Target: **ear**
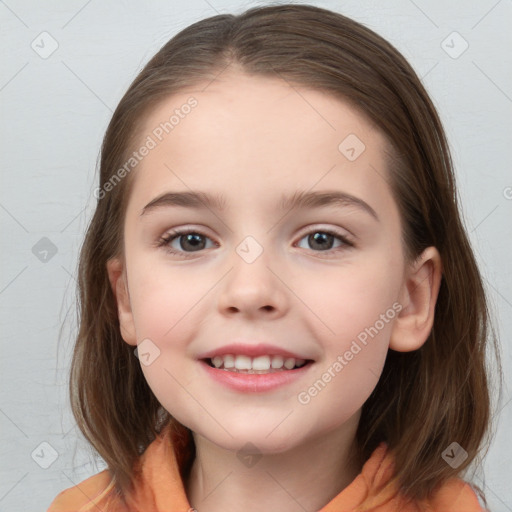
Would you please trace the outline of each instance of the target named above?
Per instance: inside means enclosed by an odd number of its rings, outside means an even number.
[[[135,327],[131,307],[128,288],[127,278],[124,266],[122,262],[119,258],[114,258],[107,261],[107,270],[110,283],[117,305],[121,335],[125,342],[136,347],[136,340]]]
[[[419,349],[426,341],[432,329],[434,320],[434,310],[438,295],[442,276],[442,264],[440,255],[435,247],[428,247],[406,272],[404,283],[400,295],[400,303],[403,307],[396,318],[391,335],[389,348],[401,352],[413,351]]]

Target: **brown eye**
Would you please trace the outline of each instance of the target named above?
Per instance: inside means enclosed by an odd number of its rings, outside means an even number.
[[[206,249],[207,241],[212,239],[199,232],[190,230],[175,230],[168,233],[160,239],[158,245],[165,247],[166,250],[172,254],[178,254],[187,257],[188,254]],[[216,244],[212,243],[209,247]]]
[[[331,249],[335,238],[333,235],[326,233],[320,232],[316,232],[316,233],[308,235],[308,242],[312,248],[316,248],[320,250],[326,250]]]
[[[316,252],[323,252],[327,253],[334,252],[338,250],[342,250],[347,247],[353,247],[353,244],[344,236],[338,233],[325,230],[316,229],[305,236],[299,241],[299,247],[301,241],[306,239],[306,242],[310,249]],[[337,242],[338,240],[338,245],[333,245]]]
[[[178,244],[180,248],[186,251],[195,251],[200,250],[205,248],[206,243],[203,236],[197,233],[188,233],[190,234],[180,235],[174,238],[178,240]]]

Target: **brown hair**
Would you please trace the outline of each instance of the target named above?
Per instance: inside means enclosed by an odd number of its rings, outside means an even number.
[[[489,320],[489,311],[481,277],[459,214],[456,188],[448,144],[435,107],[411,66],[391,44],[364,26],[337,13],[310,5],[270,5],[251,9],[239,15],[219,15],[197,22],[180,32],[161,48],[135,79],[115,110],[103,141],[100,166],[100,189],[122,167],[140,134],[142,124],[149,111],[170,94],[212,80],[231,64],[248,74],[271,77],[332,94],[356,108],[381,130],[389,142],[389,182],[401,214],[407,262],[412,262],[428,245],[438,248],[443,262],[443,274],[435,311],[435,322],[428,340],[419,350],[404,353],[389,350],[380,381],[363,407],[356,439],[361,460],[367,460],[381,441],[385,441],[396,458],[396,478],[402,493],[413,500],[428,499],[445,480],[461,474],[480,452],[491,423],[490,385],[486,365],[486,350],[489,338],[493,341],[501,383],[499,348]],[[99,199],[81,251],[79,265],[79,330],[74,350],[70,379],[70,393],[73,412],[81,431],[106,462],[119,492],[129,489],[135,460],[169,421],[183,441],[188,431],[162,409],[146,382],[133,349],[121,337],[115,300],[107,274],[106,261],[123,253],[122,227],[131,180],[130,174]],[[443,460],[442,453],[454,440],[468,452],[468,457],[456,470]],[[485,503],[483,492],[476,487]]]

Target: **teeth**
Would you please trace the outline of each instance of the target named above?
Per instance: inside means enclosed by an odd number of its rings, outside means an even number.
[[[274,355],[272,359],[272,368],[277,369],[282,368],[283,366],[283,358],[282,356]]]
[[[270,357],[268,356],[261,356],[254,358],[252,361],[252,369],[255,370],[269,370],[270,368]]]
[[[251,358],[247,356],[239,355],[235,357],[235,368],[238,370],[248,370],[252,368],[251,363]]]
[[[220,368],[233,371],[266,372],[274,370],[290,370],[298,367],[302,367],[307,361],[303,359],[285,358],[279,355],[265,355],[252,358],[250,356],[229,354],[222,356],[216,356],[210,360],[212,364],[215,368]]]
[[[224,365],[224,368],[228,369],[230,368],[234,368],[235,366],[235,357],[232,355],[225,355],[223,359]],[[222,358],[220,358],[221,359],[222,361]]]
[[[295,364],[295,359],[293,358],[287,358],[284,362],[284,366],[285,368],[290,369],[294,368]]]
[[[223,358],[219,356],[217,356],[212,359],[212,361],[213,365],[217,368],[219,368],[222,366],[223,362]]]

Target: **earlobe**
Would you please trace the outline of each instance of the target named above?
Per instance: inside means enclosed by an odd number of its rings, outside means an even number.
[[[126,274],[124,266],[122,262],[119,258],[112,258],[107,263],[107,270],[111,288],[115,298],[117,306],[120,329],[123,340],[130,345],[136,346],[136,338],[135,329],[129,294]]]
[[[435,247],[428,247],[416,261],[406,274],[402,290],[400,302],[403,307],[395,321],[391,335],[389,348],[401,352],[413,351],[419,349],[426,341],[431,332],[434,321],[434,312],[442,277],[442,264],[440,255]]]

